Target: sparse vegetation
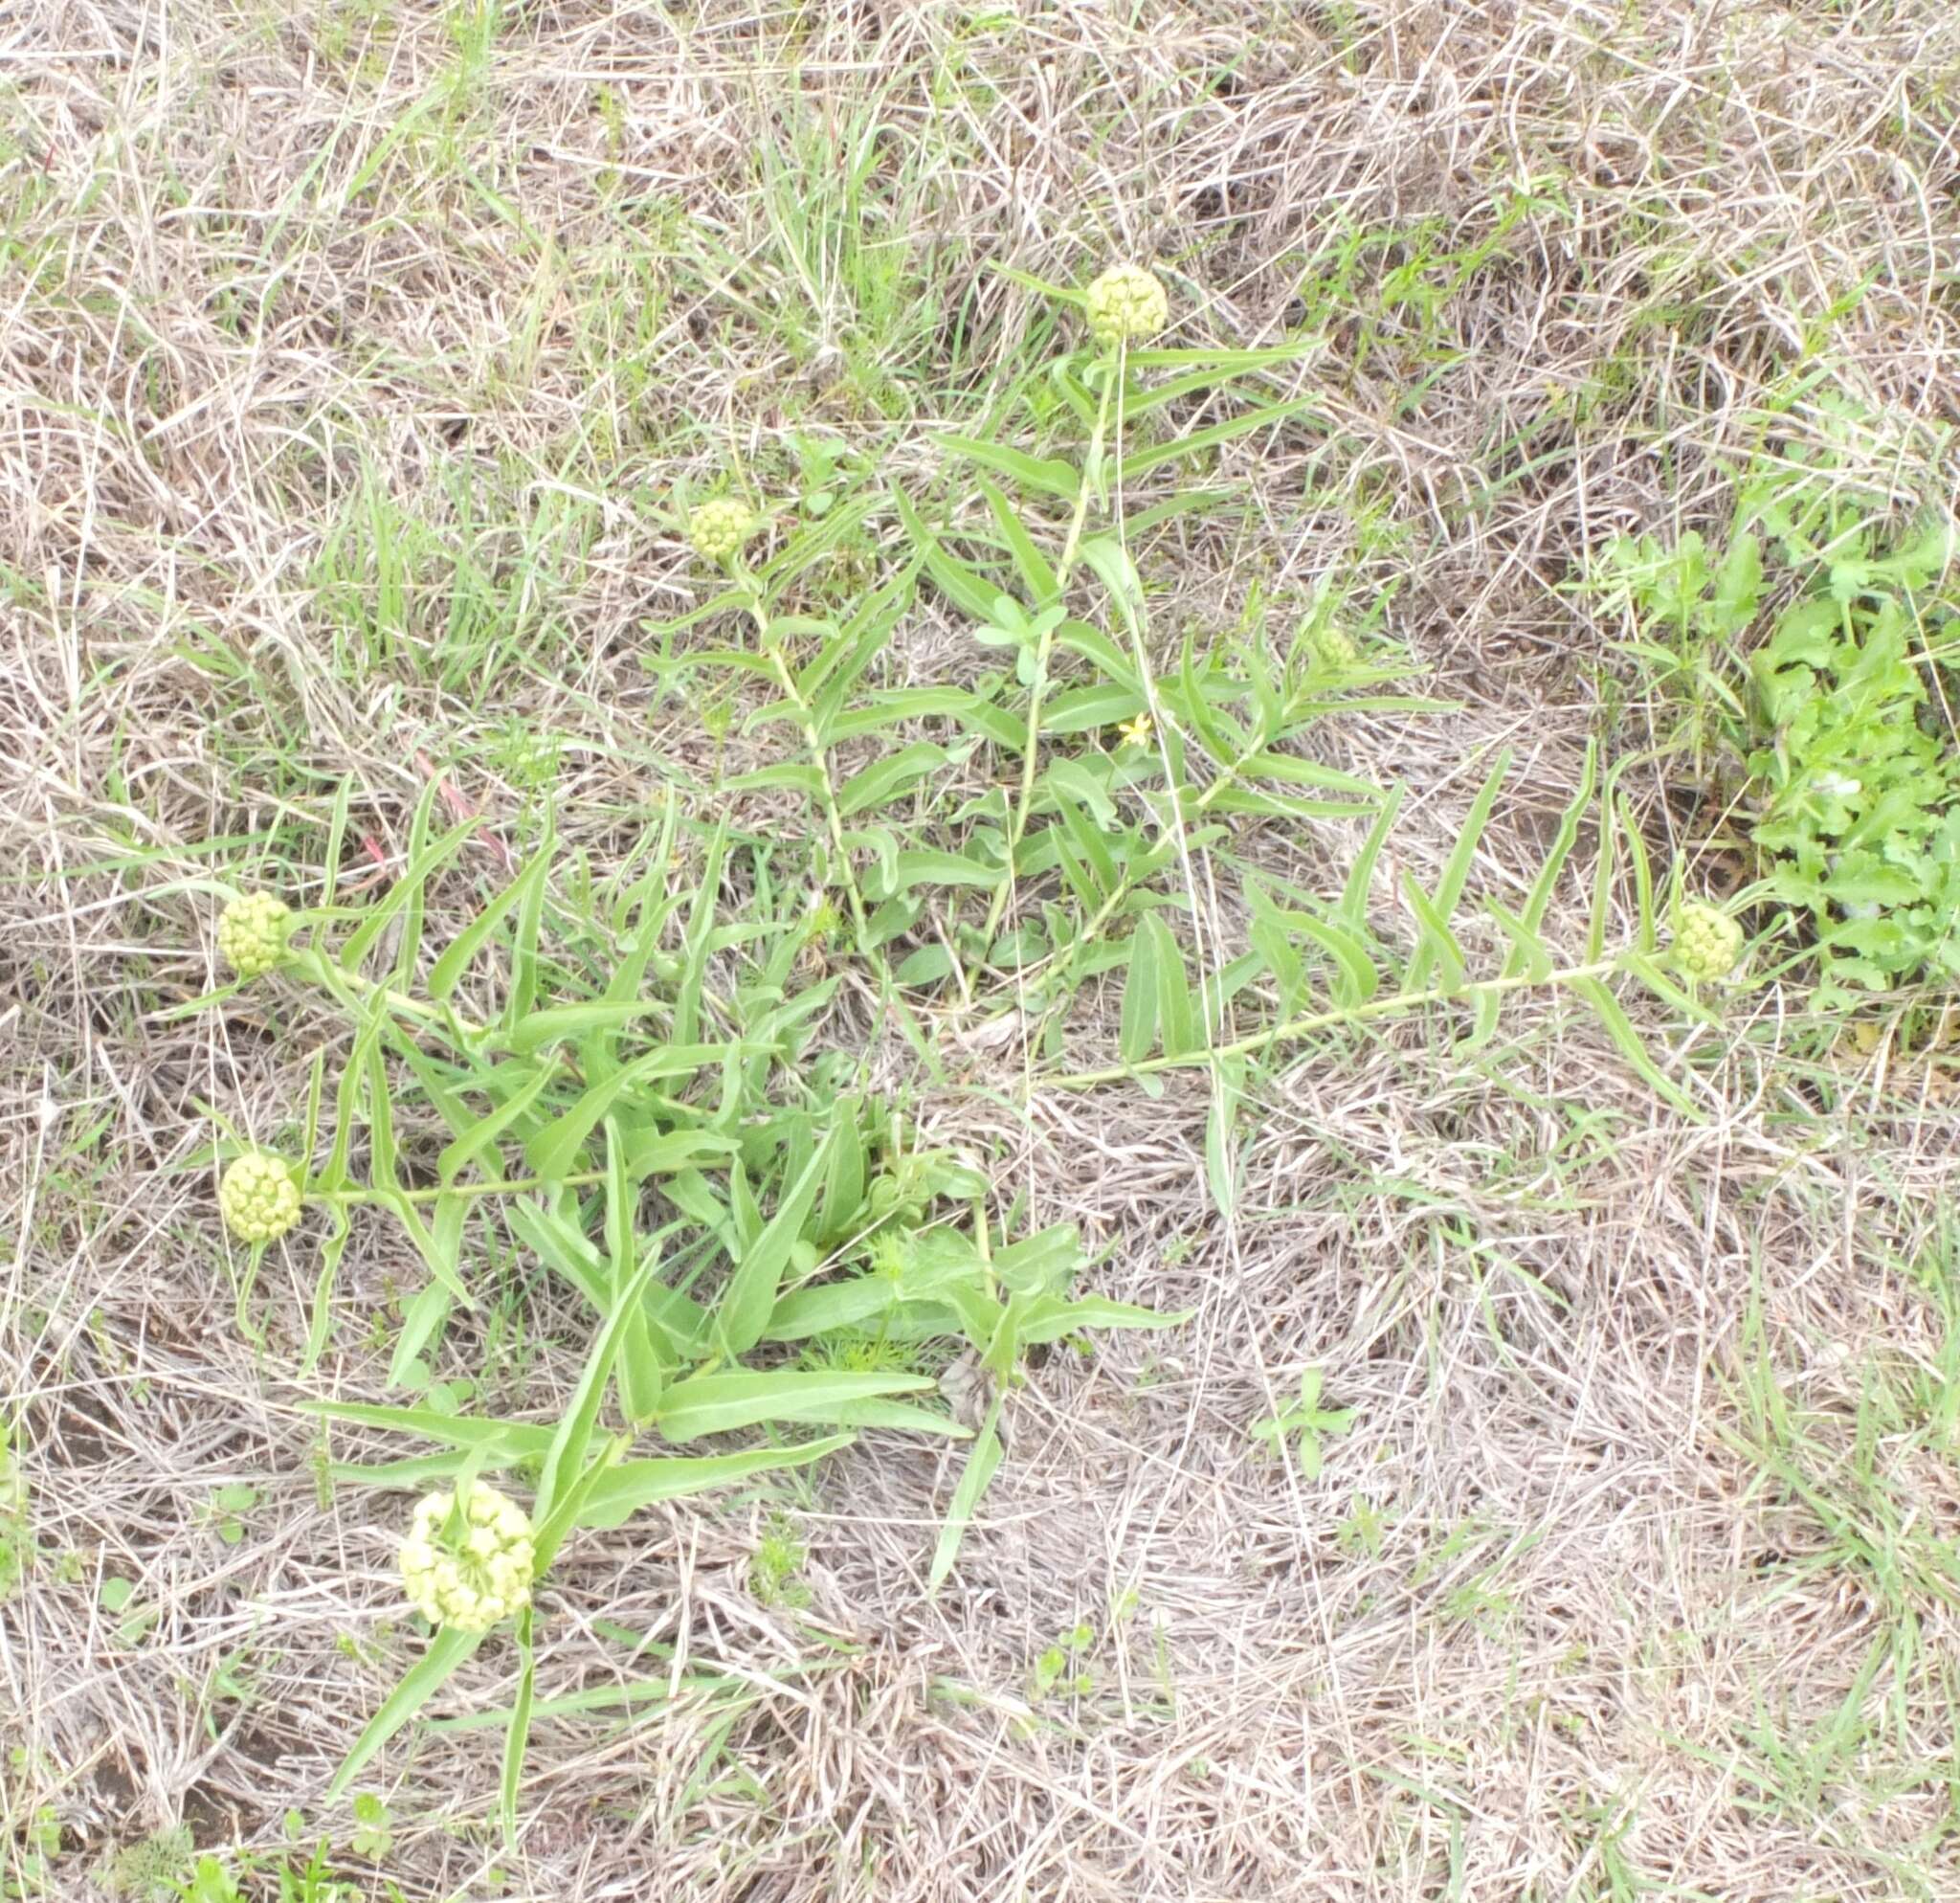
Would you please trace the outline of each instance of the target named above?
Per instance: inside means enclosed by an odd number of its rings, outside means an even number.
[[[1960,1363],[1954,984],[1960,978],[1956,134],[1960,30],[1937,0],[1760,7],[1483,5],[571,9],[325,0],[307,11],[176,10],[166,24],[33,9],[0,87],[0,642],[4,642],[7,1288],[0,1325],[0,1666],[10,1693],[0,1896],[310,1903],[666,1894],[712,1897],[1926,1898],[1960,1891],[1952,1787]]]

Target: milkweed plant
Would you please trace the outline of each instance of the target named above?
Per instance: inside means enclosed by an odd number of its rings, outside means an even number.
[[[781,751],[697,802],[668,795],[616,880],[562,885],[549,812],[537,848],[446,944],[429,944],[430,899],[480,823],[437,828],[434,788],[414,812],[400,876],[358,902],[334,887],[304,907],[265,890],[233,895],[216,921],[215,952],[234,981],[192,1008],[220,1008],[239,986],[276,984],[348,1027],[316,1047],[301,1131],[289,1153],[235,1144],[218,1182],[223,1225],[253,1259],[277,1246],[315,1263],[301,1373],[316,1368],[332,1333],[337,1272],[356,1220],[394,1223],[426,1273],[403,1303],[389,1381],[412,1398],[438,1343],[492,1301],[484,1224],[537,1263],[588,1317],[582,1374],[555,1422],[399,1402],[312,1401],[330,1432],[399,1438],[412,1451],[330,1465],[334,1480],[396,1494],[401,1588],[429,1638],[338,1771],[338,1794],[484,1644],[516,1646],[500,1805],[509,1834],[533,1707],[534,1640],[561,1547],[660,1502],[823,1460],[865,1433],[909,1435],[951,1449],[956,1473],[924,1573],[941,1584],[1006,1453],[1002,1419],[1033,1347],[1188,1319],[1109,1300],[1080,1286],[1094,1258],[1073,1224],[1031,1228],[985,1157],[941,1145],[864,1053],[881,1040],[826,1028],[864,999],[939,1085],[947,1024],[965,1049],[1017,1045],[1028,1095],[1193,1083],[1203,1093],[1209,1191],[1228,1216],[1238,1200],[1243,1104],[1265,1077],[1392,1017],[1434,1016],[1468,1051],[1487,1041],[1514,994],[1562,995],[1594,1015],[1636,1073],[1688,1110],[1694,1077],[1637,1029],[1618,998],[1628,981],[1705,1016],[1704,986],[1739,974],[1741,925],[1652,871],[1628,805],[1592,756],[1523,897],[1471,890],[1481,842],[1511,774],[1508,755],[1491,761],[1436,884],[1386,870],[1402,795],[1323,763],[1314,730],[1366,713],[1431,714],[1384,630],[1385,594],[1359,610],[1333,578],[1292,606],[1260,596],[1230,635],[1167,638],[1154,623],[1150,564],[1189,520],[1236,511],[1226,458],[1233,441],[1333,426],[1306,379],[1311,343],[1243,349],[1167,344],[1171,301],[1158,272],[1125,262],[1078,291],[1007,274],[1077,312],[1058,354],[981,433],[936,436],[945,480],[920,494],[866,478],[818,510],[719,495],[679,518],[704,588],[685,616],[653,627],[653,665],[679,693],[724,676]],[[907,682],[891,646],[903,616],[927,605],[969,630],[975,664],[956,682]],[[1252,869],[1243,841],[1260,828],[1348,845],[1343,878],[1323,891]],[[1588,821],[1598,851],[1583,941],[1555,944],[1546,915]],[[742,795],[766,791],[809,802],[808,847],[736,827]],[[941,1405],[938,1376],[962,1354],[981,1371],[977,1425]],[[1227,942],[1199,887],[1223,876],[1243,899],[1244,943]],[[1615,892],[1632,884],[1634,932],[1609,944]]]

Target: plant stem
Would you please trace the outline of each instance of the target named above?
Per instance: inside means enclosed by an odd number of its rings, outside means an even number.
[[[996,887],[983,928],[983,934],[990,942],[1005,911],[1013,887],[1013,857],[1026,831],[1039,759],[1040,720],[1049,683],[1049,670],[1056,630],[1050,628],[1038,638],[1029,708],[1020,784],[1009,829],[1002,883]],[[1050,605],[1059,605],[1080,552],[1091,496],[1102,457],[1113,392],[1123,373],[1120,360],[1115,360],[1102,387],[1097,417],[1070,526],[1056,571],[1056,601]]]
[[[1089,1071],[1051,1075],[1038,1081],[1058,1089],[1086,1089],[1146,1074],[1176,1068],[1207,1067],[1219,1060],[1252,1055],[1334,1026],[1372,1020],[1480,994],[1499,995],[1532,987],[1577,983],[1609,975],[1620,967],[1617,956],[1536,976],[1528,972],[1469,981],[1455,987],[1437,986],[1349,1006],[1330,1008],[1302,1016],[1226,1044],[1175,1055],[1165,1055]]]
[[[813,713],[799,689],[778,644],[770,640],[768,619],[758,596],[745,575],[748,588],[747,606],[782,691],[793,708],[812,763],[819,778],[820,795],[835,861],[848,897],[859,954],[876,962],[869,941],[868,919],[862,894],[851,862],[826,749],[814,724]]]

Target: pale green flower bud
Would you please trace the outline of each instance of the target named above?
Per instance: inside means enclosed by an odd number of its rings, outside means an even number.
[[[399,1556],[407,1598],[434,1625],[447,1624],[466,1633],[481,1634],[529,1604],[536,1554],[529,1518],[516,1503],[493,1488],[478,1482],[471,1487],[462,1511],[463,1529],[458,1534],[451,1526],[457,1505],[453,1492],[434,1492],[419,1501]]]
[[[708,561],[721,562],[734,556],[761,526],[757,516],[746,504],[731,497],[706,502],[692,510],[688,521],[688,536],[696,551]]]
[[[277,968],[285,958],[291,913],[285,903],[269,893],[252,892],[236,898],[226,906],[218,921],[216,936],[220,955],[241,980],[252,980]]]
[[[1305,644],[1314,662],[1322,672],[1338,672],[1354,665],[1359,658],[1359,649],[1351,636],[1333,623],[1323,623],[1305,630]]]
[[[1740,923],[1715,907],[1696,901],[1682,904],[1677,916],[1672,952],[1682,971],[1693,980],[1713,980],[1728,975],[1741,959],[1745,937]]]
[[[1086,289],[1085,305],[1090,327],[1097,342],[1106,347],[1122,341],[1138,342],[1158,334],[1169,323],[1169,300],[1161,280],[1150,271],[1135,264],[1118,263],[1102,272]]]
[[[259,1152],[241,1155],[227,1168],[219,1186],[219,1201],[222,1217],[233,1234],[243,1242],[253,1244],[271,1243],[290,1231],[300,1220],[302,1204],[301,1188],[289,1165],[279,1157]]]

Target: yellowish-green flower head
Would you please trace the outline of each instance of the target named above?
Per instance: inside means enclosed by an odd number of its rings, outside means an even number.
[[[1090,327],[1097,342],[1106,347],[1122,342],[1135,343],[1150,338],[1164,329],[1169,323],[1169,301],[1163,282],[1149,270],[1132,263],[1118,263],[1102,272],[1088,286],[1084,300]]]
[[[1673,948],[1675,958],[1684,974],[1695,980],[1714,980],[1729,975],[1741,959],[1744,944],[1744,932],[1738,921],[1711,905],[1692,900],[1682,905],[1677,915]]]
[[[300,1220],[302,1204],[301,1188],[289,1165],[281,1158],[261,1152],[242,1155],[228,1167],[219,1184],[219,1206],[227,1226],[237,1239],[251,1244],[269,1243],[290,1231]]]
[[[251,892],[230,901],[219,917],[216,937],[220,955],[241,980],[251,981],[277,968],[285,958],[291,922],[289,907],[270,893]]]
[[[733,498],[722,498],[703,503],[690,512],[688,526],[689,540],[698,553],[710,562],[722,562],[733,557],[761,526],[756,514],[745,504]]]
[[[516,1503],[490,1486],[473,1484],[459,1514],[454,1492],[432,1492],[418,1503],[399,1557],[408,1600],[434,1624],[447,1624],[464,1633],[482,1634],[529,1604],[536,1554],[529,1518]]]

